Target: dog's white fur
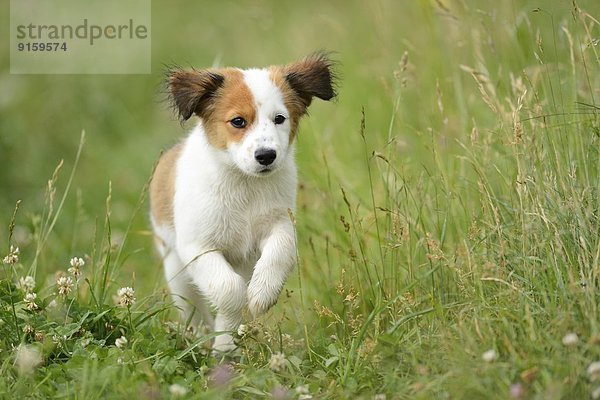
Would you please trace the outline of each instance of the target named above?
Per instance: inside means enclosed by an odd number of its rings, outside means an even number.
[[[213,75],[181,75],[186,74],[205,74],[209,71],[173,71],[169,81],[176,108],[185,120],[192,111],[201,118],[199,123],[171,155],[174,161],[168,165],[159,163],[151,188],[152,224],[155,232],[157,247],[164,260],[166,278],[175,302],[185,318],[192,318],[193,325],[208,324],[216,331],[224,333],[216,337],[213,348],[219,352],[235,348],[231,334],[246,317],[255,317],[265,312],[275,303],[296,260],[296,237],[290,214],[295,208],[297,178],[294,157],[294,141],[298,120],[305,112],[313,96],[328,100],[335,95],[332,88],[331,63],[321,54],[288,66],[263,69],[237,70],[230,74],[218,70],[210,71]],[[221,108],[218,103],[220,96],[228,95],[227,89],[252,94],[239,99],[253,101],[252,105],[229,103]],[[231,119],[237,115],[237,105],[244,109],[253,109],[246,128],[231,131]],[[255,156],[258,149],[274,150],[277,156],[271,165],[262,165]],[[241,73],[243,78],[233,87],[227,83]],[[276,115],[284,116],[283,124],[273,122]],[[205,300],[217,311],[214,320]],[[168,218],[161,214],[161,210],[169,209]],[[223,80],[214,78],[214,74],[222,76]],[[205,89],[210,96],[202,96]]]

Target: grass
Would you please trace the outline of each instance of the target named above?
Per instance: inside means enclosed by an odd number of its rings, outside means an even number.
[[[600,10],[596,2],[511,2],[443,1],[403,3],[383,0],[375,2],[235,3],[205,6],[193,2],[179,8],[153,2],[153,74],[149,76],[8,76],[8,60],[1,59],[3,89],[0,98],[1,210],[0,227],[1,258],[17,246],[20,250],[0,269],[0,392],[4,398],[66,398],[284,398],[493,399],[520,398],[563,399],[600,398],[600,377],[590,369],[600,360],[600,157],[600,66],[598,46]],[[176,320],[148,230],[144,188],[160,149],[174,142],[182,130],[157,97],[162,63],[205,66],[220,58],[223,64],[244,66],[286,62],[320,48],[336,50],[342,79],[339,99],[334,105],[315,101],[298,137],[299,190],[297,220],[299,262],[277,305],[240,338],[241,358],[226,365],[208,354],[209,335],[194,335]],[[121,287],[134,287],[136,301],[128,306],[117,301]],[[67,271],[72,256],[85,260],[79,280]],[[20,278],[33,276],[35,287],[24,290]],[[0,19],[7,26],[7,12]]]

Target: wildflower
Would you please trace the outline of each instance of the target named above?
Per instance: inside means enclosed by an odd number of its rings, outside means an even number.
[[[600,381],[600,361],[597,361],[592,363],[588,366],[587,371],[589,378],[591,382]]]
[[[309,389],[308,385],[300,385],[295,388],[295,392],[300,395],[303,394],[309,394]]]
[[[124,365],[125,363],[124,359],[122,357],[118,357],[117,360],[116,359],[118,365]]]
[[[42,357],[40,352],[35,346],[25,345],[22,344],[17,347],[15,353],[15,365],[20,375],[31,374],[35,368],[43,362]]]
[[[373,400],[386,400],[386,395],[384,393],[380,393],[378,394],[377,394],[373,396]]]
[[[510,398],[515,399],[519,399],[523,398],[525,394],[525,390],[522,384],[520,383],[516,383],[511,385],[509,390],[510,392]]]
[[[19,256],[20,252],[18,247],[15,247],[11,245],[10,248],[8,255],[6,255],[3,259],[3,263],[9,265],[13,265],[19,262]]]
[[[312,399],[312,395],[310,393],[308,385],[300,385],[295,388],[296,395],[297,393],[298,395],[298,399],[303,399],[305,400]]]
[[[284,400],[289,399],[291,398],[289,390],[282,386],[275,386],[271,392],[271,398],[275,400]]]
[[[84,260],[82,258],[74,257],[69,261],[71,266],[68,270],[68,272],[77,278],[82,275],[80,268],[84,266],[85,264]]]
[[[128,343],[128,341],[126,337],[125,336],[121,336],[121,337],[116,339],[115,342],[115,346],[120,349],[123,349]]]
[[[209,375],[209,379],[215,387],[221,387],[226,385],[230,382],[234,375],[234,371],[232,366],[228,364],[221,364],[216,367],[211,371]]]
[[[269,363],[269,368],[274,371],[277,372],[281,371],[284,368],[285,364],[285,357],[283,353],[279,352],[278,353],[274,353],[271,357]]]
[[[73,281],[71,277],[64,276],[60,276],[57,280],[56,282],[58,287],[59,294],[65,296],[71,292],[73,285]]]
[[[599,400],[600,398],[600,386],[593,390],[591,394],[591,398],[594,400]]]
[[[36,331],[34,336],[36,341],[41,342],[43,342],[45,338],[44,333],[40,331]]]
[[[183,386],[179,384],[171,384],[169,387],[169,391],[172,396],[177,397],[185,396],[187,393],[187,389]]]
[[[577,344],[579,340],[578,335],[575,333],[567,333],[562,339],[562,344],[568,347],[577,345]]]
[[[36,331],[35,330],[32,325],[28,324],[27,324],[23,326],[22,331],[27,335],[32,334]]]
[[[16,287],[26,293],[33,291],[35,287],[35,281],[33,277],[30,276],[20,277]]]
[[[243,324],[240,324],[237,331],[237,335],[241,338],[244,338],[249,333],[249,329],[247,325]]]
[[[482,356],[483,361],[490,363],[494,361],[498,358],[498,355],[496,351],[492,349],[483,353]]]
[[[35,302],[35,301],[37,297],[36,293],[31,292],[26,294],[23,301],[26,303],[26,308],[31,311],[37,310],[38,306]]]
[[[49,302],[46,308],[49,309],[55,309],[58,305],[58,304],[54,298],[53,300]]]
[[[124,287],[120,289],[119,289],[117,293],[118,298],[117,302],[119,306],[124,307],[129,307],[134,304],[136,300],[135,296],[135,292],[133,288],[129,287]]]

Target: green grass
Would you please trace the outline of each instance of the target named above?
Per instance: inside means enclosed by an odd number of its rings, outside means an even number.
[[[20,247],[19,262],[0,266],[0,391],[2,398],[172,398],[175,383],[188,391],[184,398],[300,398],[295,389],[302,386],[314,398],[467,399],[588,399],[600,385],[586,370],[600,359],[600,46],[600,6],[596,1],[508,2],[463,1],[283,2],[247,0],[220,4],[154,2],[152,12],[152,76],[9,76],[9,59],[0,58],[0,258],[14,245]],[[161,67],[165,62],[200,67],[214,64],[248,66],[290,62],[318,49],[334,50],[342,80],[336,103],[315,102],[301,126],[297,154],[300,174],[297,219],[299,262],[275,308],[251,326],[249,335],[240,339],[241,357],[227,367],[209,354],[210,335],[195,336],[176,320],[148,228],[144,189],[159,153],[185,133],[160,98]],[[83,275],[67,296],[57,294],[57,270],[65,274],[72,256],[84,257]],[[35,278],[36,310],[29,310],[17,282],[27,274]],[[137,300],[131,307],[119,307],[114,300],[120,287],[134,287]],[[280,369],[270,361],[279,352],[286,358]],[[576,332],[577,343],[563,344],[564,336]],[[7,4],[0,15],[1,26],[8,26]],[[122,335],[128,340],[123,348],[114,345]],[[8,55],[6,40],[0,47]]]

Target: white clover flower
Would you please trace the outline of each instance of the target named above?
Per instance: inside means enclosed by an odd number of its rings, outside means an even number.
[[[82,274],[80,268],[84,266],[85,265],[85,261],[81,258],[77,257],[73,257],[70,261],[71,268],[68,268],[68,272],[77,278]]]
[[[35,287],[35,281],[33,277],[30,276],[20,277],[16,287],[26,293],[29,292],[33,291]]]
[[[281,371],[284,368],[285,364],[285,356],[283,353],[279,352],[278,353],[274,353],[271,357],[269,363],[269,368],[274,371],[277,372]]]
[[[48,304],[46,308],[49,309],[53,309],[57,308],[58,304],[54,298],[53,300],[51,300]]]
[[[82,258],[78,257],[73,257],[70,261],[71,268],[72,267],[79,268],[84,266],[85,264],[85,262]]]
[[[43,342],[45,338],[45,336],[43,332],[39,331],[37,331],[34,336],[36,341],[41,342]]]
[[[118,305],[122,307],[129,307],[134,304],[136,300],[135,296],[135,292],[133,288],[129,287],[123,287],[118,290],[117,294],[118,298],[117,301]]]
[[[61,276],[57,279],[56,283],[58,287],[59,294],[65,296],[71,292],[72,290],[73,285],[73,281],[71,277],[65,276]]]
[[[169,387],[169,392],[172,396],[177,397],[185,396],[187,393],[187,389],[183,386],[179,384],[171,384]]]
[[[240,338],[244,338],[249,333],[249,329],[247,325],[243,324],[240,324],[237,330],[237,334]]]
[[[307,400],[312,399],[313,396],[310,393],[308,385],[300,385],[295,388],[296,395],[297,393],[298,395],[298,399]]]
[[[600,361],[595,361],[597,362],[593,362],[588,366],[587,371],[589,379],[591,382],[600,381]]]
[[[118,357],[117,360],[116,359],[118,365],[124,365],[125,363],[124,359],[122,357]]]
[[[10,248],[8,255],[6,255],[3,259],[3,263],[9,265],[13,265],[19,262],[19,257],[20,251],[18,247],[13,247],[15,246],[11,245]]]
[[[35,301],[37,297],[36,293],[31,292],[26,294],[23,301],[26,303],[26,308],[31,311],[36,310],[38,307]]]
[[[22,329],[23,333],[28,334],[32,334],[36,331],[35,330],[32,325],[28,324],[25,324]]]
[[[594,400],[599,400],[600,398],[600,386],[594,389],[591,394],[591,398]]]
[[[495,362],[493,361],[497,360],[498,356],[497,352],[495,350],[491,349],[483,353],[482,356],[483,361],[484,361],[488,363]]]
[[[563,345],[568,347],[577,345],[577,344],[579,340],[578,335],[575,333],[567,333],[562,339],[562,341]]]
[[[121,337],[116,339],[115,342],[115,346],[120,349],[122,349],[127,346],[128,342],[127,338],[125,336],[121,336]]]
[[[373,396],[373,400],[386,400],[386,394],[382,393],[378,393],[380,394],[376,394]]]
[[[15,365],[20,375],[27,375],[32,373],[34,369],[42,363],[42,356],[40,352],[37,347],[28,345],[21,344],[16,348],[15,353]]]
[[[295,392],[300,395],[303,394],[310,394],[308,385],[300,385],[295,388]]]

